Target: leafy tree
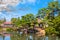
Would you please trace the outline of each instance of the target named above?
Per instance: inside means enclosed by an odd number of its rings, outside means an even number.
[[[27,14],[21,17],[21,20],[18,16],[18,18],[12,18],[11,20],[13,24],[16,24],[14,25],[19,27],[22,26],[24,27],[29,26],[30,27],[32,23],[33,25],[35,21],[36,23],[36,19],[33,14],[29,13],[31,14]]]
[[[4,23],[6,21],[5,17],[3,20],[0,20],[0,24]]]
[[[31,24],[32,23],[36,20],[33,14],[27,14],[24,16],[22,16],[22,20],[23,20],[26,26],[27,24],[30,28]]]
[[[12,23],[16,25],[16,26],[20,26],[27,27],[25,26],[32,27],[30,26],[35,24],[36,22],[37,24],[36,16],[39,16],[41,19],[43,18],[42,22],[43,20],[43,24],[44,22],[46,26],[47,23],[48,27],[46,28],[45,29],[47,34],[49,35],[55,33],[58,35],[60,35],[60,30],[59,32],[60,28],[60,18],[59,20],[60,16],[60,9],[59,2],[57,1],[53,1],[55,2],[51,2],[49,3],[47,8],[45,8],[39,9],[37,14],[35,17],[34,15],[30,13],[31,14],[27,14],[21,17],[21,20],[18,16],[18,18],[13,18],[11,19]],[[57,15],[56,16],[56,14],[57,14]]]
[[[49,35],[56,34],[56,32],[55,28],[51,27],[47,27],[46,29],[45,27],[46,35]]]
[[[38,12],[37,16],[40,16],[40,18],[44,18],[46,14],[45,10],[46,12],[46,8],[41,8],[43,9],[39,9]]]
[[[56,33],[60,35],[60,18],[59,20],[60,16],[58,16],[54,18],[56,19],[53,20],[53,26],[56,30],[58,32]]]
[[[17,18],[12,18],[11,20],[12,24],[16,24],[16,22]]]

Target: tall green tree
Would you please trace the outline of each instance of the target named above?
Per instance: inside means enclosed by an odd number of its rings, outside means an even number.
[[[32,23],[36,20],[33,14],[29,13],[31,14],[26,14],[24,17],[23,15],[21,20],[23,20],[25,24],[26,25],[30,26],[31,24]]]
[[[1,24],[7,21],[6,20],[5,18],[0,20],[0,24]]]

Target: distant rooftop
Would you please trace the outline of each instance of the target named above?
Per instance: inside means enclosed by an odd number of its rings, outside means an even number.
[[[10,22],[4,22],[4,24],[13,24]]]

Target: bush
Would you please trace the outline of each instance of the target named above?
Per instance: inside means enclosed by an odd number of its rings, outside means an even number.
[[[55,28],[51,27],[47,27],[46,29],[45,27],[46,35],[49,35],[56,34],[56,32]]]
[[[14,30],[10,28],[8,28],[7,27],[6,31],[10,32]]]

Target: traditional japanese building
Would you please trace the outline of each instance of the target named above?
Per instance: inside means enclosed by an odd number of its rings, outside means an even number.
[[[8,28],[15,27],[13,26],[15,25],[10,22],[4,22],[4,23],[0,25],[4,28]]]

